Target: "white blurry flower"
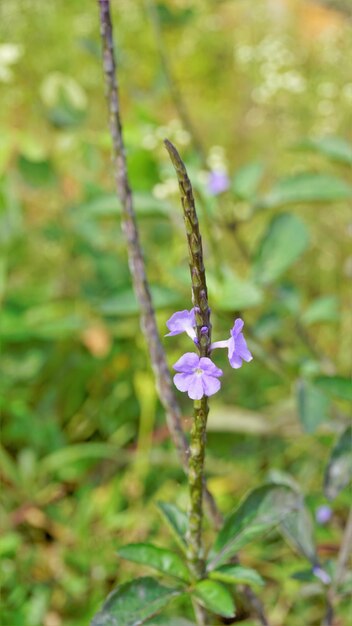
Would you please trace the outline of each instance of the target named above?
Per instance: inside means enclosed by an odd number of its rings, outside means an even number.
[[[17,44],[5,43],[0,45],[0,82],[9,83],[13,78],[13,72],[11,66],[18,62],[22,56],[24,51],[22,44]]]

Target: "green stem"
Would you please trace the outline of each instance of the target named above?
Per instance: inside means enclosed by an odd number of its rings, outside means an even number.
[[[179,185],[185,225],[188,243],[190,272],[192,285],[192,299],[195,312],[197,332],[197,347],[200,357],[208,357],[210,353],[211,333],[210,310],[208,304],[208,299],[201,237],[192,188],[186,169],[176,149],[169,140],[165,140],[165,144],[176,172]],[[192,571],[196,579],[201,579],[205,574],[205,567],[202,542],[203,499],[204,469],[206,438],[206,427],[208,412],[208,399],[205,395],[201,400],[194,400],[194,417],[190,439],[189,470],[190,505],[189,514],[188,547],[188,560]]]

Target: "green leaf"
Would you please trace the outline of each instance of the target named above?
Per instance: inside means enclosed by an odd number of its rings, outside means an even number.
[[[313,173],[305,172],[286,178],[279,180],[266,195],[258,199],[255,205],[255,209],[265,209],[278,207],[284,205],[300,203],[323,202],[330,202],[342,200],[346,200],[352,198],[352,186],[339,178],[329,174]]]
[[[177,554],[167,549],[161,548],[151,544],[141,543],[132,544],[121,547],[118,551],[119,556],[133,562],[148,566],[169,575],[185,581],[189,581],[189,575],[188,570],[182,558]]]
[[[268,227],[258,247],[254,260],[253,269],[254,277],[260,283],[265,284],[273,282],[278,278],[298,259],[308,246],[309,240],[309,236],[305,223],[293,214],[284,213],[273,218]]]
[[[304,312],[301,317],[302,324],[308,325],[319,322],[331,322],[339,320],[339,314],[338,301],[336,296],[324,296],[313,301],[309,307]]]
[[[332,451],[332,453],[325,473],[324,482],[324,490],[326,497],[332,500],[352,481],[352,426],[349,426],[341,435]]]
[[[297,505],[297,494],[286,485],[275,485],[269,484],[260,487],[252,491],[242,502],[238,508],[227,517],[222,528],[219,532],[210,556],[209,571],[214,569],[225,562],[247,544],[257,537],[267,532],[282,521]]]
[[[186,535],[188,527],[188,522],[187,515],[176,506],[175,504],[158,501],[157,506],[167,524],[173,533],[181,548],[185,551],[187,546],[186,539]]]
[[[56,176],[53,165],[50,160],[36,160],[30,159],[23,155],[18,156],[18,168],[25,182],[32,187],[41,187],[50,185],[56,183]]]
[[[149,577],[144,577],[119,586],[110,594],[104,604],[102,609],[93,619],[92,626],[137,626],[143,623],[149,618],[156,614],[168,604],[171,599],[181,593],[179,589],[163,587],[157,580]]]
[[[262,163],[258,162],[254,162],[246,165],[237,170],[232,180],[232,189],[240,200],[248,200],[254,196],[262,179],[264,171],[264,167]]]
[[[222,272],[223,278],[220,282],[209,274],[208,283],[210,296],[215,305],[218,310],[227,311],[232,311],[240,309],[244,309],[256,306],[262,301],[262,292],[259,287],[252,282],[240,279],[230,268],[222,268]]]
[[[228,583],[255,585],[264,585],[264,580],[256,570],[236,564],[227,564],[216,569],[210,573],[210,578]]]
[[[328,136],[314,139],[308,139],[298,145],[299,148],[310,149],[330,158],[331,160],[348,165],[352,165],[352,145],[343,138],[334,136]]]
[[[118,295],[112,297],[102,303],[100,309],[102,313],[108,316],[124,316],[137,315],[139,311],[139,306],[132,287],[119,291]],[[161,309],[175,306],[179,301],[179,296],[174,290],[158,285],[151,285],[151,291],[154,308],[157,309]]]
[[[314,381],[317,386],[330,395],[345,400],[352,401],[352,380],[341,376],[319,376]]]
[[[282,533],[287,540],[298,552],[304,556],[314,565],[317,561],[317,556],[314,538],[314,528],[311,516],[305,505],[302,497],[301,497],[298,508],[288,514],[280,524],[280,528]]]
[[[298,412],[301,423],[305,432],[312,433],[315,431],[320,424],[329,419],[328,411],[329,409],[329,400],[324,393],[323,393],[312,384],[301,379],[297,384],[297,398]]]
[[[201,581],[196,584],[193,594],[201,603],[205,608],[214,613],[226,617],[235,617],[235,606],[233,598],[231,594],[225,586],[216,581],[207,579]]]

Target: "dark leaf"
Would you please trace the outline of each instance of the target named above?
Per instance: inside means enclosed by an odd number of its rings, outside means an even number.
[[[156,614],[168,604],[171,599],[181,593],[179,589],[163,587],[157,580],[149,577],[144,577],[119,586],[109,595],[101,610],[93,619],[92,626],[137,626],[144,623],[146,620]]]
[[[201,581],[196,584],[193,594],[203,604],[205,608],[214,613],[226,617],[235,617],[235,604],[232,595],[224,585],[216,581],[207,579]]]
[[[326,470],[324,480],[324,491],[327,497],[331,500],[337,497],[337,496],[350,482],[352,478],[352,426],[349,426],[341,435],[332,451],[332,453]]]
[[[158,508],[167,524],[172,531],[181,548],[185,551],[187,546],[186,541],[186,535],[188,527],[188,522],[187,515],[182,511],[174,504],[159,501],[157,504]]]
[[[121,547],[118,551],[119,556],[131,561],[148,566],[171,576],[187,581],[189,580],[189,573],[183,559],[177,554],[167,549],[161,548],[151,544],[140,543],[136,544],[132,544]]]

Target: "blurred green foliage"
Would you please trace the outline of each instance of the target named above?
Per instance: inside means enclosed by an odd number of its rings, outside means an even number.
[[[338,13],[301,0],[282,2],[249,0],[206,2],[168,0],[157,4],[164,44],[178,86],[205,150],[207,169],[226,169],[232,188],[217,198],[208,194],[206,169],[187,129],[181,124],[163,69],[148,10],[142,3],[126,0],[113,4],[128,163],[146,261],[161,333],[172,311],[190,306],[187,254],[174,176],[161,141],[166,135],[177,144],[187,164],[197,193],[216,339],[226,336],[236,313],[245,318],[254,362],[235,372],[226,369],[221,393],[212,404],[209,427],[208,482],[224,512],[275,468],[291,475],[301,485],[311,514],[324,501],[323,478],[333,443],[345,424],[351,398],[350,363],[349,281],[352,272],[351,243],[352,153],[350,115],[352,101],[350,23]],[[3,626],[86,626],[110,588],[134,576],[138,570],[115,556],[120,545],[155,537],[166,546],[170,542],[154,506],[158,499],[175,501],[184,510],[187,500],[186,484],[166,432],[163,412],[157,401],[130,280],[125,247],[119,225],[120,206],[114,195],[100,53],[98,14],[95,3],[79,0],[21,0],[0,4],[0,79],[1,93],[0,192],[2,335],[1,379],[3,504],[1,549],[4,596]],[[266,582],[265,602],[275,624],[319,623],[324,600],[317,582],[307,581],[304,594],[297,596],[300,582],[292,576],[306,565],[274,532],[260,544],[246,546],[242,563],[257,568]],[[315,531],[320,559],[336,558],[349,496],[343,491],[335,499],[332,523]],[[166,345],[171,365],[188,346],[182,338]],[[180,397],[189,428],[189,402]],[[339,613],[347,620],[347,604],[342,599]],[[182,598],[172,605],[182,607]]]

